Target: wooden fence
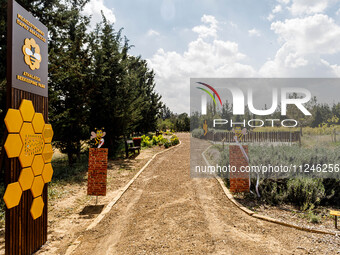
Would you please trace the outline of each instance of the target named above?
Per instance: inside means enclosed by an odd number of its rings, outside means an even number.
[[[301,137],[300,136],[300,132],[298,131],[290,132],[286,131],[274,132],[276,131],[270,132],[254,132],[250,131],[243,137],[242,142],[300,142]],[[224,140],[224,142],[229,143],[233,143],[235,142],[234,138],[235,134],[232,132],[215,132],[211,131],[207,133],[208,134],[202,138],[205,139],[218,142]]]

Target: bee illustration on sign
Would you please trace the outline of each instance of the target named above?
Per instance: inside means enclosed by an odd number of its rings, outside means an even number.
[[[104,140],[103,138],[106,134],[107,133],[102,131],[103,127],[102,129],[96,129],[95,128],[96,132],[91,131],[91,135],[90,139],[95,139],[95,145],[99,144],[98,145],[97,149],[98,148],[102,148],[100,147],[104,144]]]
[[[40,67],[41,58],[40,49],[39,45],[37,44],[33,38],[30,39],[26,38],[23,45],[22,50],[24,54],[24,58],[25,62],[30,68],[32,70],[39,69]]]
[[[245,128],[244,127],[241,131],[241,127],[235,127],[235,128],[231,130],[233,131],[235,135],[235,139],[236,137],[238,141],[244,140],[243,139],[244,137],[247,133],[247,129]]]

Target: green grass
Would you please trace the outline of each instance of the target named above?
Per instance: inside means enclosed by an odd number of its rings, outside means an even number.
[[[87,173],[88,167],[88,155],[86,154],[82,154],[79,160],[76,162],[71,166],[68,165],[68,161],[67,156],[61,156],[53,160],[52,163],[54,173],[53,174],[52,184],[54,183],[58,184],[62,184],[66,182],[68,183],[72,183],[76,182],[77,183],[85,181],[86,171]]]

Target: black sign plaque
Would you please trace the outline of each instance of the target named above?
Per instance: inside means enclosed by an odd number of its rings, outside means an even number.
[[[9,51],[9,56],[10,64],[8,67],[10,72],[9,77],[10,78],[9,82],[12,88],[14,88],[25,91],[42,96],[48,97],[48,29],[30,13],[13,0],[12,14],[10,13],[9,25],[8,44],[10,48]]]

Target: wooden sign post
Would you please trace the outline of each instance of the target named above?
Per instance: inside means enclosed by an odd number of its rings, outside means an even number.
[[[9,116],[8,120],[12,120],[12,115],[22,119],[23,124],[12,132],[6,126],[9,133],[5,139],[14,138],[8,141],[6,151],[5,181],[6,189],[4,199],[6,203],[5,254],[31,254],[40,248],[47,240],[47,211],[48,199],[47,194],[48,184],[53,172],[51,164],[47,164],[51,159],[53,152],[50,144],[53,133],[51,128],[47,125],[48,119],[48,31],[46,27],[28,12],[13,0],[8,0],[7,55],[7,110],[10,109],[13,114]],[[11,144],[21,142],[22,146],[20,154],[21,158],[16,157],[15,151],[11,154],[9,150],[16,147]],[[34,116],[36,116],[37,121],[34,125]]]

